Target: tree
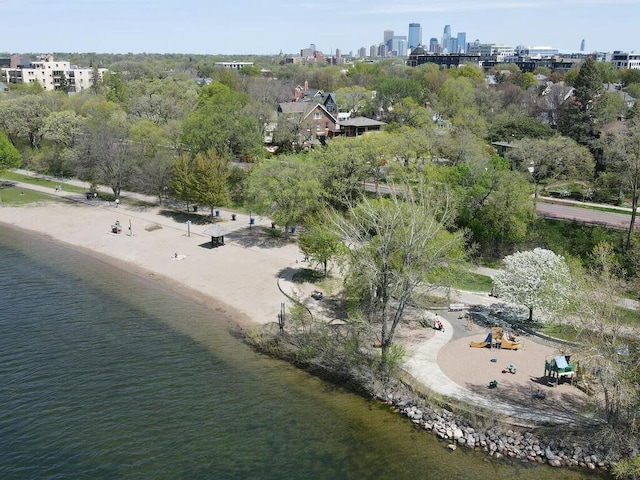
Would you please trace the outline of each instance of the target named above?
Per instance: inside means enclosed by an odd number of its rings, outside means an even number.
[[[494,284],[499,295],[509,301],[526,306],[529,310],[528,322],[532,322],[534,309],[539,308],[551,311],[558,309],[568,299],[570,279],[569,268],[564,258],[549,250],[537,248],[533,250],[517,252],[504,258],[503,267],[494,277]]]
[[[631,214],[629,226],[627,233],[626,246],[627,251],[631,246],[631,237],[634,230],[640,196],[640,118],[635,117],[626,122],[623,128],[605,137],[603,141],[606,158],[607,170],[617,172],[620,176],[624,190],[631,196]]]
[[[308,153],[310,162],[322,187],[322,197],[329,207],[341,211],[345,211],[362,195],[364,184],[370,172],[370,160],[366,158],[362,148],[361,137],[346,138],[346,137],[333,139],[324,149],[315,149]]]
[[[16,145],[21,141],[26,142],[34,150],[38,148],[44,132],[45,120],[50,111],[45,97],[41,95],[28,94],[14,98],[8,100],[0,103],[0,127],[7,135],[13,144]]]
[[[115,110],[105,118],[95,118],[88,122],[77,148],[78,152],[78,174],[80,178],[91,183],[98,182],[110,186],[117,200],[123,185],[129,181],[135,164],[129,153],[130,144],[128,140],[128,126],[122,112]]]
[[[98,66],[93,66],[90,77],[90,89],[93,93],[97,95],[102,90],[101,83],[101,76]]]
[[[214,212],[214,208],[227,204],[228,198],[228,187],[227,182],[229,174],[228,160],[217,155],[215,151],[211,150],[205,153],[201,153],[197,154],[192,162],[191,168],[191,172],[193,180],[194,200],[210,208],[212,219]]]
[[[568,317],[578,332],[579,343],[573,352],[579,359],[581,370],[591,378],[589,385],[594,391],[594,397],[603,401],[602,408],[608,427],[619,435],[626,433],[632,435],[637,434],[635,427],[637,420],[637,406],[640,399],[640,360],[638,356],[638,344],[636,332],[625,322],[623,313],[618,303],[619,293],[624,290],[620,275],[620,271],[614,257],[612,244],[600,243],[593,250],[591,257],[593,266],[589,271],[577,270],[573,277],[573,296]]]
[[[558,124],[559,131],[564,135],[571,137],[579,143],[592,148],[593,142],[597,136],[598,116],[598,101],[603,92],[602,78],[594,60],[590,58],[585,61],[580,68],[573,84],[573,97],[565,102],[562,107]]]
[[[544,138],[550,138],[555,135],[555,131],[546,123],[527,117],[522,117],[518,118],[509,118],[493,124],[489,129],[488,140],[493,141],[510,141],[519,140],[525,138],[539,139]]]
[[[61,148],[73,148],[75,145],[79,136],[82,132],[84,119],[71,110],[64,110],[50,113],[46,118],[43,127],[43,135],[45,139],[52,141]]]
[[[257,124],[256,119],[247,114],[246,109],[250,100],[249,96],[236,91],[221,83],[215,82],[203,87],[200,91],[196,109],[183,121],[183,142],[195,153],[199,152],[203,153],[211,149],[215,150],[218,156],[229,158],[233,155],[248,154],[259,150],[262,146],[261,129]]]
[[[22,160],[19,152],[18,151],[9,140],[7,136],[2,132],[0,130],[0,170],[6,168],[17,168],[21,166]]]
[[[278,158],[263,161],[251,171],[248,182],[247,195],[249,204],[259,213],[269,214],[275,223],[287,227],[301,224],[305,218],[314,214],[319,210],[322,196],[322,190],[317,171],[309,166],[308,162],[292,157],[276,157]]]
[[[299,246],[302,253],[312,261],[316,262],[323,266],[323,273],[326,278],[328,271],[328,263],[342,252],[343,246],[341,239],[336,232],[327,227],[321,220],[307,225],[298,240]]]
[[[348,262],[347,284],[354,286],[369,321],[380,325],[380,338],[384,363],[392,345],[396,329],[402,320],[405,310],[412,296],[417,295],[419,287],[426,287],[426,274],[436,270],[452,268],[452,263],[463,256],[463,233],[448,230],[453,219],[450,197],[446,189],[420,185],[414,189],[405,184],[400,190],[392,189],[389,197],[363,198],[361,203],[351,207],[345,216],[339,215],[332,216],[335,230],[349,247],[346,251]]]
[[[595,173],[595,161],[590,151],[570,138],[560,136],[547,139],[524,139],[518,142],[515,147],[507,151],[507,158],[513,162],[518,170],[529,172],[535,186],[534,196],[537,197],[540,184],[555,180],[592,180]]]
[[[195,197],[194,178],[191,166],[191,158],[187,153],[179,157],[173,164],[171,177],[169,185],[178,198],[185,202],[187,211],[189,210],[189,204]]]
[[[469,230],[473,241],[478,243],[481,253],[493,256],[502,256],[506,250],[512,251],[512,247],[524,241],[535,216],[535,206],[526,179],[518,172],[511,171],[506,160],[496,155],[487,163],[464,165],[448,169],[449,181],[455,185],[460,193],[458,201],[459,205],[457,222],[458,226]]]

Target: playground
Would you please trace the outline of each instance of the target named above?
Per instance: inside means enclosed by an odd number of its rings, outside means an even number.
[[[472,330],[458,328],[460,336],[444,345],[438,353],[437,361],[444,374],[455,383],[475,393],[497,401],[524,407],[533,407],[544,411],[561,413],[580,412],[589,402],[589,396],[574,386],[569,378],[560,378],[553,382],[549,381],[546,361],[559,355],[558,348],[546,344],[535,337],[526,336],[508,339],[506,332],[493,343],[494,348],[490,347],[492,340],[496,340],[496,331],[475,325]],[[507,341],[507,348],[496,348],[502,345],[503,340]]]

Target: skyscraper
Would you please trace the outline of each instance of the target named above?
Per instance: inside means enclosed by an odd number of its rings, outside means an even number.
[[[433,37],[430,39],[429,46],[429,52],[432,53],[440,53],[441,49],[437,38]]]
[[[585,43],[585,39],[582,39],[580,46],[580,52],[584,52],[586,44]]]
[[[385,30],[383,36],[383,41],[387,48],[388,53],[392,50],[393,44],[394,31],[392,30]]]
[[[466,53],[466,32],[458,32],[457,37],[457,53]]]
[[[442,47],[442,49],[447,51],[450,52],[451,26],[449,25],[445,25],[441,43]]]
[[[410,50],[422,44],[422,29],[420,23],[409,23],[408,40],[408,46]]]

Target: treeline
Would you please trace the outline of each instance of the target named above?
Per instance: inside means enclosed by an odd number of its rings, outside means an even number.
[[[177,54],[85,54],[57,54],[75,63],[110,68],[100,84],[89,91],[74,95],[42,91],[37,84],[13,85],[0,98],[0,130],[4,140],[4,163],[110,185],[116,196],[123,187],[163,197],[170,194],[211,208],[232,202],[269,213],[282,225],[299,225],[328,207],[342,209],[357,197],[364,182],[382,183],[419,175],[437,178],[456,193],[456,227],[469,231],[469,245],[484,257],[499,258],[531,242],[535,216],[532,195],[545,194],[630,205],[637,204],[638,182],[633,173],[639,162],[632,148],[639,135],[635,112],[621,92],[640,93],[640,76],[633,71],[618,72],[608,63],[589,61],[563,76],[541,69],[534,74],[521,72],[513,65],[486,75],[473,65],[447,71],[429,63],[412,69],[394,60],[348,66],[284,64],[282,57],[244,57],[255,64],[238,72],[214,67],[215,62],[229,57]],[[293,100],[295,87],[306,82],[313,88],[334,93],[340,111],[385,121],[384,132],[363,137],[330,139],[328,146],[300,152],[298,142],[300,124],[280,117],[274,136],[275,155],[264,149],[265,126],[273,121],[277,104]],[[232,159],[253,159],[256,166],[249,174],[232,166]],[[497,155],[490,141],[508,144],[504,158]],[[634,250],[631,228],[619,252]],[[199,85],[198,78],[209,78],[211,83]],[[617,82],[623,90],[605,88]],[[269,69],[269,76],[262,76],[261,69]]]

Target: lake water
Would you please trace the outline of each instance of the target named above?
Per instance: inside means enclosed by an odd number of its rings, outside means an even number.
[[[227,321],[216,312],[171,291],[152,277],[137,276],[39,237],[0,227],[0,479],[430,479],[486,478],[497,479],[571,479],[588,478],[585,473],[489,461],[485,455],[464,450],[449,452],[445,445],[380,404],[341,390],[280,362],[255,353],[231,333]]]

